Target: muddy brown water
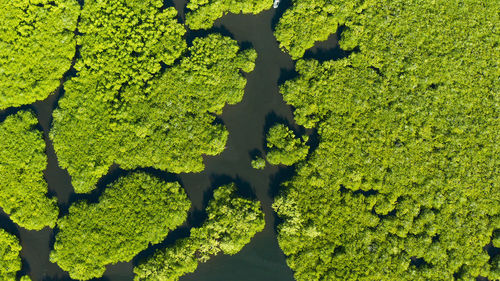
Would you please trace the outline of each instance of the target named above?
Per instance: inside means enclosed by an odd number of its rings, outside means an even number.
[[[178,175],[172,175],[161,171],[149,170],[166,179],[174,176],[184,187],[193,205],[187,222],[168,236],[163,243],[153,246],[139,254],[133,261],[108,266],[104,277],[95,280],[124,281],[133,280],[133,266],[141,259],[149,256],[157,249],[170,245],[177,239],[188,236],[190,227],[200,225],[205,217],[204,209],[215,187],[230,182],[236,182],[242,195],[255,198],[261,202],[266,218],[266,228],[256,235],[242,251],[233,256],[219,255],[200,265],[196,271],[181,278],[184,281],[268,281],[294,281],[293,273],[287,265],[285,257],[278,244],[276,234],[276,218],[271,206],[274,196],[279,192],[279,183],[293,175],[293,168],[267,166],[264,170],[255,170],[250,166],[251,156],[264,152],[264,135],[267,128],[276,121],[288,123],[300,133],[308,133],[297,127],[293,121],[292,109],[285,104],[277,86],[285,80],[294,77],[294,63],[288,55],[281,51],[273,34],[273,28],[279,17],[290,5],[290,1],[283,0],[278,9],[271,9],[256,15],[237,15],[229,14],[218,20],[212,30],[187,32],[188,42],[197,36],[203,36],[209,33],[216,32],[232,37],[240,43],[242,47],[252,47],[259,53],[254,71],[246,75],[247,83],[243,100],[236,105],[226,106],[220,119],[230,132],[226,150],[218,156],[204,158],[205,170],[200,173],[186,173]],[[68,173],[57,165],[57,159],[51,142],[48,137],[52,119],[52,112],[64,90],[61,88],[45,100],[23,108],[33,109],[37,114],[47,147],[48,164],[45,174],[49,187],[50,196],[57,196],[62,215],[66,212],[70,204],[76,201],[86,199],[96,200],[106,185],[125,173],[117,167],[112,168],[107,176],[100,181],[98,190],[89,195],[76,195],[73,191]],[[49,261],[49,255],[54,239],[54,230],[46,228],[41,231],[28,231],[15,225],[4,213],[0,211],[0,226],[20,238],[22,248],[23,269],[21,274],[29,274],[33,281],[71,280],[67,273]],[[305,56],[312,57],[335,58],[343,54],[336,48],[337,40],[336,34],[310,50]],[[185,0],[176,0],[175,5],[182,21]],[[0,113],[4,117],[18,109],[10,109]]]

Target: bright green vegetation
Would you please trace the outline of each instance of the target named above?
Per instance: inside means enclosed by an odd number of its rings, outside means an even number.
[[[373,0],[365,1],[361,0],[349,1],[343,0],[339,1],[321,0],[310,1],[308,0],[292,0],[293,4],[291,8],[287,9],[276,26],[275,35],[277,39],[280,43],[280,47],[285,50],[295,59],[301,58],[305,51],[309,48],[313,47],[316,41],[322,41],[327,40],[328,36],[336,32],[338,26],[346,23],[346,19],[350,19],[355,15],[363,10],[372,3],[377,1]]]
[[[0,125],[0,176],[2,180],[0,187],[0,206],[10,217],[15,223],[27,229],[34,230],[39,230],[47,226],[54,227],[58,216],[58,209],[55,198],[50,198],[46,196],[48,186],[44,179],[43,173],[47,165],[47,158],[45,154],[45,143],[42,137],[42,133],[36,128],[38,121],[31,111],[19,111],[18,113],[8,116]]]
[[[186,24],[192,29],[210,29],[215,21],[228,13],[239,14],[257,14],[272,7],[272,1],[264,0],[189,0],[187,6],[189,11],[186,15]]]
[[[496,232],[493,237],[492,242],[493,246],[499,248],[500,248],[500,231],[496,231]]]
[[[247,244],[256,233],[262,231],[265,224],[264,215],[260,209],[260,202],[236,197],[236,187],[232,184],[220,187],[214,191],[214,199],[210,201],[207,209],[208,219],[201,227],[191,229],[190,237],[179,240],[172,246],[158,251],[150,258],[137,266],[134,270],[136,275],[134,280],[167,281],[173,281],[186,274],[195,271],[200,262],[205,262],[220,252],[231,255],[236,254]]]
[[[163,136],[169,128],[160,129],[156,115],[159,109],[149,108],[153,104],[145,100],[150,91],[143,90],[144,86],[161,70],[161,63],[171,65],[187,47],[182,37],[185,31],[175,18],[178,12],[173,8],[161,9],[163,1],[85,1],[78,30],[83,34],[78,39],[81,49],[81,57],[75,65],[79,75],[64,84],[66,93],[59,103],[60,108],[54,112],[54,127],[51,134],[61,167],[67,168],[73,179],[73,184],[76,192],[90,192],[98,179],[107,172],[109,166],[118,159],[125,168],[135,168],[141,161],[144,166],[153,165],[164,168],[166,164],[158,163],[165,153],[153,157],[153,152],[160,143],[172,143]]]
[[[85,280],[102,276],[106,265],[111,264],[130,261],[133,257],[150,245],[161,242],[171,230],[182,224],[187,217],[187,212],[190,207],[190,203],[184,191],[178,183],[167,183],[143,173],[139,172],[124,177],[111,184],[104,192],[99,199],[99,203],[78,202],[70,207],[69,214],[58,221],[59,232],[57,233],[54,248],[50,256],[52,262],[56,262],[61,268],[68,272],[73,279]]]
[[[498,258],[492,261],[483,247],[492,242],[498,246],[498,233],[500,228],[499,121],[500,82],[498,78],[499,38],[498,32],[500,1],[416,1],[368,1],[346,23],[347,29],[342,35],[341,48],[360,50],[347,58],[321,64],[315,61],[301,61],[297,63],[298,78],[285,84],[281,89],[286,101],[295,107],[296,122],[308,128],[317,128],[321,143],[307,162],[299,163],[296,177],[284,184],[285,193],[275,201],[274,208],[285,221],[279,228],[279,241],[297,280],[474,280],[478,275],[497,281],[500,277]],[[337,3],[338,7],[349,8],[343,3]]]
[[[273,165],[277,165],[281,164],[290,166],[306,158],[310,147],[305,144],[307,140],[307,136],[305,136],[301,139],[296,137],[293,131],[283,124],[277,124],[270,128],[266,137],[268,151],[266,157],[268,162]]]
[[[195,39],[186,56],[174,64],[175,59],[179,59],[186,47],[183,37],[184,27],[175,20],[176,13],[174,8],[160,9],[162,1],[97,1],[85,1],[80,30],[83,34],[79,39],[82,45],[82,58],[75,65],[80,75],[64,84],[66,93],[59,103],[60,108],[54,112],[54,124],[51,134],[61,167],[66,168],[70,174],[76,193],[90,192],[99,178],[105,174],[114,162],[123,168],[152,167],[176,173],[185,172],[198,172],[203,170],[202,155],[216,155],[223,151],[228,134],[223,126],[215,122],[215,114],[220,114],[224,105],[237,103],[241,100],[246,82],[240,71],[253,71],[256,54],[254,50],[240,51],[237,42],[217,34]],[[161,64],[172,65],[161,74]]]
[[[79,93],[90,95],[104,103],[114,103],[118,106],[120,101],[128,101],[137,97],[123,93],[123,88],[128,87],[137,90],[143,86],[156,74],[161,70],[161,62],[169,66],[179,57],[186,48],[186,44],[182,37],[185,33],[184,27],[176,21],[177,11],[172,7],[163,9],[163,1],[159,0],[86,0],[81,14],[81,18],[78,28],[82,35],[78,37],[78,44],[82,45],[81,52],[81,57],[74,66],[79,72],[80,79],[72,83],[80,83],[87,87],[87,92]],[[97,85],[89,83],[88,79],[96,79],[95,75],[100,76]]]
[[[21,259],[18,253],[22,250],[18,240],[15,236],[8,233],[2,229],[0,229],[0,279],[3,281],[13,281],[18,280],[16,277],[17,272],[21,270],[22,266]],[[30,281],[30,278],[27,276],[20,277],[20,281]]]
[[[35,1],[23,0],[0,0],[0,92],[0,110],[10,107],[28,104],[44,99],[58,87],[64,74],[70,67],[72,59],[75,54],[76,43],[74,33],[80,8],[76,0],[39,0]]]
[[[262,158],[261,157],[257,157],[251,161],[251,166],[255,169],[261,170],[265,168],[266,164],[266,161]]]

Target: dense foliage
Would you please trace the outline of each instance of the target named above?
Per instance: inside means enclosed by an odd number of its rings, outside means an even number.
[[[44,179],[43,173],[47,165],[47,158],[45,154],[45,143],[42,137],[42,133],[36,128],[38,121],[31,111],[19,111],[18,113],[8,116],[0,125],[0,176],[2,180],[0,187],[0,206],[10,217],[17,224],[27,229],[40,230],[46,226],[53,227],[57,219],[58,213],[56,198],[50,198],[46,196],[48,186]]]
[[[260,209],[260,202],[237,197],[235,185],[231,184],[221,187],[214,191],[214,199],[210,201],[207,210],[209,219],[200,227],[191,229],[190,237],[179,240],[172,246],[158,251],[150,258],[137,266],[134,270],[136,276],[134,280],[167,281],[173,281],[186,274],[195,271],[200,262],[205,262],[212,256],[221,253],[232,255],[240,251],[256,233],[262,231],[265,224],[264,215]]]
[[[0,0],[0,105],[0,109],[31,103],[45,98],[58,87],[64,74],[70,67],[72,59],[75,54],[76,45],[74,33],[80,8],[76,0],[38,0],[34,1],[24,0]]]
[[[272,1],[266,0],[190,0],[187,5],[189,11],[186,15],[186,24],[192,29],[207,29],[211,27],[216,20],[228,13],[239,14],[241,13],[246,14],[257,14],[272,7]]]
[[[286,165],[292,165],[306,158],[310,147],[305,144],[307,140],[307,136],[305,136],[301,139],[296,137],[293,131],[283,124],[277,124],[272,127],[269,130],[266,137],[268,151],[266,157],[267,161],[273,165],[277,165],[281,164]]]
[[[185,28],[176,20],[177,12],[173,7],[165,8],[162,0],[89,0],[84,3],[78,28],[81,35],[77,37],[81,55],[74,68],[79,71],[80,80],[74,81],[83,84],[91,83],[86,79],[95,79],[94,75],[99,76],[99,83],[86,86],[92,86],[90,93],[83,92],[79,94],[91,94],[102,102],[107,102],[133,99],[134,97],[123,94],[120,90],[125,87],[140,88],[159,72],[162,64],[171,65],[182,53],[186,49],[186,44],[182,37],[185,33]]]
[[[84,280],[102,276],[105,270],[105,265],[129,261],[142,250],[146,249],[149,245],[161,242],[171,230],[183,223],[186,218],[190,203],[184,191],[178,183],[167,183],[143,173],[138,172],[124,177],[109,186],[99,199],[99,203],[78,202],[70,207],[69,214],[58,221],[59,232],[57,233],[53,251],[50,256],[52,262],[56,262],[61,268],[69,272],[71,277],[75,279]]]
[[[294,107],[296,120],[300,125],[317,128],[320,139],[319,146],[306,163],[300,163],[295,177],[285,184],[285,193],[275,201],[276,212],[286,221],[279,227],[279,241],[297,280],[473,280],[479,275],[497,281],[500,277],[498,258],[492,260],[484,248],[500,230],[499,120],[500,82],[498,77],[500,1],[401,0],[381,1],[364,1],[362,10],[353,9],[341,42],[342,49],[360,49],[348,58],[321,64],[315,61],[301,61],[297,62],[298,78],[285,84],[281,89],[286,101]],[[332,5],[345,8],[350,7],[338,2]]]
[[[237,43],[229,38],[217,35],[194,39],[188,55],[160,74],[161,64],[171,65],[182,53],[186,45],[182,37],[185,31],[175,18],[176,13],[174,8],[160,9],[162,1],[86,1],[82,15],[81,31],[82,57],[77,63],[78,76],[64,84],[66,93],[59,103],[60,108],[54,112],[54,124],[51,134],[61,167],[69,170],[76,193],[90,192],[99,178],[104,175],[114,162],[123,168],[152,167],[173,172],[198,172],[203,170],[202,154],[214,155],[223,151],[228,133],[223,126],[215,123],[215,114],[220,114],[224,105],[237,103],[241,100],[246,82],[240,71],[252,71],[257,54],[252,50],[239,51]]]
[[[22,265],[21,260],[19,253],[21,250],[18,239],[14,236],[8,233],[2,229],[0,229],[0,280],[5,281],[13,281],[17,280],[16,275],[19,270],[21,270]],[[28,281],[31,279],[27,276],[24,276],[19,280],[24,281]]]
[[[254,169],[258,169],[260,170],[264,169],[266,165],[266,161],[261,157],[257,157],[251,161],[251,165]]]
[[[66,94],[60,101],[60,108],[54,112],[54,127],[51,133],[61,167],[67,168],[73,179],[73,184],[76,192],[89,192],[99,178],[106,173],[109,166],[118,157],[125,163],[138,160],[125,159],[139,156],[131,155],[120,157],[116,153],[126,154],[127,151],[135,149],[139,155],[148,153],[137,147],[141,142],[131,140],[120,137],[124,134],[141,135],[136,130],[148,127],[139,121],[145,116],[135,115],[130,109],[147,96],[141,89],[152,77],[160,71],[162,63],[171,65],[187,47],[182,37],[185,31],[175,18],[178,12],[173,8],[162,9],[163,4],[160,0],[134,1],[92,1],[85,1],[79,25],[78,43],[81,47],[81,57],[77,60],[75,68],[78,72],[78,76],[65,83]],[[144,155],[145,158],[151,159],[151,155]],[[140,123],[134,127],[134,122]],[[124,165],[128,167],[137,165]]]
[[[307,49],[312,47],[316,41],[322,41],[327,40],[328,36],[336,32],[338,26],[344,24],[346,20],[360,12],[371,4],[372,0],[366,1],[361,0],[349,1],[343,0],[339,1],[323,0],[317,0],[313,1],[305,0],[292,0],[293,3],[291,8],[287,9],[279,21],[275,29],[275,36],[280,43],[280,47],[286,50],[291,55],[293,59],[299,59]]]

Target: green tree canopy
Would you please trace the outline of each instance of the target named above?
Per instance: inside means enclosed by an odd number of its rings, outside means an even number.
[[[500,52],[498,29],[500,3],[496,1],[406,1],[393,0],[389,1],[365,1],[363,10],[356,10],[346,23],[347,29],[342,35],[341,47],[345,49],[360,49],[345,59],[320,63],[316,61],[301,61],[297,63],[298,78],[285,84],[281,89],[286,101],[296,108],[294,117],[300,125],[317,128],[321,142],[307,163],[300,163],[295,177],[284,185],[286,192],[276,200],[274,207],[285,221],[279,228],[279,241],[297,280],[473,280],[480,275],[495,281],[500,278],[498,259],[492,261],[484,247],[491,243],[494,231],[500,229],[500,176],[497,169],[500,163],[499,138],[499,100],[498,59]]]
[[[345,24],[346,20],[361,12],[373,2],[377,0],[361,0],[349,1],[343,0],[339,1],[323,0],[317,0],[313,1],[307,0],[292,0],[293,3],[291,8],[287,9],[279,21],[275,29],[275,36],[280,43],[280,47],[285,50],[295,59],[301,58],[306,50],[314,46],[314,42],[327,40],[330,35],[335,33],[339,25]]]
[[[185,33],[185,29],[177,20],[177,11],[174,7],[164,8],[163,0],[87,0],[84,4],[78,29],[81,34],[78,38],[78,43],[81,47],[81,57],[77,61],[75,68],[79,73],[81,83],[90,83],[85,80],[99,78],[99,82],[93,87],[91,92],[79,94],[90,94],[102,102],[109,102],[115,99],[119,101],[132,99],[135,97],[124,95],[122,89],[126,87],[141,88],[156,74],[161,70],[161,64],[171,65],[179,58],[186,48],[186,43],[182,37]]]
[[[187,212],[190,207],[190,203],[184,191],[178,183],[167,183],[141,172],[137,172],[119,179],[108,187],[101,196],[98,203],[78,202],[70,207],[69,214],[58,221],[59,230],[50,259],[70,274],[71,278],[85,280],[102,276],[105,271],[105,265],[130,261],[133,257],[150,245],[161,242],[171,230],[182,224],[187,217]]]
[[[261,157],[257,157],[251,161],[251,166],[255,169],[261,170],[265,168],[266,164],[266,160]]]
[[[266,0],[189,0],[187,6],[189,11],[186,15],[186,24],[192,29],[207,29],[211,28],[216,20],[228,13],[239,14],[257,14],[272,7],[272,1]]]
[[[224,105],[237,103],[241,100],[246,82],[240,71],[252,71],[256,57],[255,50],[240,51],[236,41],[219,35],[212,35],[194,40],[188,55],[160,74],[160,63],[170,65],[180,56],[186,45],[182,37],[185,31],[175,19],[176,12],[173,8],[159,9],[161,1],[120,1],[109,4],[105,1],[94,2],[88,1],[82,13],[82,58],[77,64],[78,76],[65,83],[66,93],[59,103],[60,107],[54,113],[54,124],[51,134],[61,167],[68,169],[76,193],[90,192],[100,177],[104,175],[114,162],[125,169],[140,167],[152,167],[173,172],[197,172],[203,170],[202,155],[216,155],[224,149],[228,133],[223,126],[215,123],[215,114],[221,113]],[[126,20],[122,20],[123,14],[127,15]],[[104,26],[100,21],[108,23]]]
[[[283,124],[277,124],[272,127],[269,130],[266,137],[268,151],[266,157],[268,162],[273,165],[277,165],[281,164],[290,166],[306,158],[310,147],[305,144],[307,140],[307,136],[302,139],[296,137],[293,131]]]
[[[236,254],[247,244],[256,233],[262,231],[265,225],[264,215],[260,208],[260,202],[241,198],[236,195],[236,188],[234,184],[219,187],[214,193],[214,199],[210,201],[207,210],[209,219],[200,227],[191,229],[190,237],[179,240],[172,246],[162,250],[158,250],[153,256],[137,266],[134,270],[136,275],[134,280],[167,281],[174,281],[186,274],[195,271],[200,262],[206,262],[212,256],[220,252],[231,255]]]
[[[64,73],[70,68],[71,62],[75,54],[76,43],[74,33],[80,10],[77,0],[30,0],[0,0],[0,54],[0,110],[10,107],[28,104],[44,99],[59,86]]]
[[[21,248],[18,240],[15,236],[8,233],[2,229],[0,229],[0,279],[3,281],[13,281],[18,280],[16,277],[18,271],[20,271],[22,267],[21,259],[19,255]],[[30,278],[28,276],[24,276],[19,280],[24,281],[30,281]]]
[[[8,116],[0,125],[0,176],[2,180],[0,187],[0,206],[10,217],[15,223],[27,229],[34,230],[39,230],[47,226],[54,227],[58,216],[58,209],[56,199],[47,197],[47,185],[43,173],[47,165],[47,158],[45,154],[45,143],[42,137],[42,133],[36,128],[38,121],[31,111],[19,111],[18,113]]]

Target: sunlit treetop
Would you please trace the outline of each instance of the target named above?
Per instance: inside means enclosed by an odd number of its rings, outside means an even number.
[[[234,183],[220,187],[214,191],[214,197],[209,203],[207,208],[208,218],[201,227],[191,229],[189,237],[177,241],[174,245],[158,251],[151,257],[141,262],[134,269],[135,276],[134,280],[149,281],[161,280],[166,281],[176,281],[185,274],[195,271],[199,263],[208,261],[211,257],[221,252],[230,255],[236,254],[247,244],[256,233],[262,231],[265,225],[264,215],[260,207],[260,202],[238,197]]]
[[[8,281],[12,281],[16,280],[16,274],[21,268],[21,259],[18,253],[22,250],[18,240],[15,236],[8,233],[2,229],[0,229],[0,279]]]
[[[251,164],[252,168],[260,170],[265,169],[266,165],[266,160],[261,157],[255,157],[251,162]]]
[[[240,197],[237,193],[237,189],[235,184],[229,184],[218,188],[214,192],[214,197],[209,203],[207,208],[208,218],[206,222],[200,227],[191,230],[191,239],[202,241],[200,244],[201,248],[198,250],[197,255],[201,261],[205,261],[209,259],[211,255],[215,255],[219,252],[230,255],[236,254],[247,244],[256,233],[262,231],[265,225],[264,214],[261,209],[260,202]]]
[[[0,176],[3,180],[0,184],[0,206],[17,225],[32,230],[39,230],[47,226],[54,227],[58,214],[58,209],[56,199],[47,197],[47,185],[43,173],[47,166],[47,157],[45,153],[45,143],[42,137],[42,132],[37,128],[38,120],[31,111],[19,111],[18,113],[8,116],[0,125]]]
[[[182,58],[180,63],[169,69],[157,80],[153,82],[150,89],[151,95],[170,106],[174,106],[176,110],[194,113],[209,113],[221,114],[223,107],[227,104],[236,104],[243,98],[246,79],[240,72],[250,72],[254,70],[257,54],[254,49],[246,49],[242,50],[236,41],[228,37],[217,34],[212,34],[206,37],[195,38],[189,49],[189,55]],[[179,85],[178,81],[184,81],[183,85]],[[174,111],[166,112],[172,114]]]
[[[105,265],[129,261],[140,252],[153,244],[161,242],[169,232],[182,224],[187,217],[187,213],[190,207],[190,203],[184,191],[178,183],[166,182],[142,172],[137,172],[121,178],[110,185],[100,197],[98,203],[78,202],[70,207],[69,214],[62,218],[58,222],[59,231],[55,238],[54,250],[50,254],[51,261],[55,262],[75,279],[84,280],[101,277],[105,271]]]
[[[228,13],[239,14],[257,14],[272,7],[272,1],[266,0],[190,0],[187,5],[188,11],[186,15],[186,24],[192,29],[207,29],[211,28],[215,21]]]
[[[216,155],[224,150],[228,134],[223,125],[217,122],[215,114],[220,114],[225,104],[234,104],[242,100],[246,80],[240,71],[253,71],[256,53],[253,49],[241,50],[235,40],[214,34],[207,37],[195,39],[189,50],[189,54],[143,87],[123,87],[113,99],[108,99],[110,90],[103,94],[95,90],[100,87],[101,77],[94,74],[79,76],[65,83],[66,93],[59,103],[59,108],[54,111],[54,124],[51,134],[60,165],[69,170],[76,193],[90,192],[100,177],[107,173],[109,167],[115,163],[126,169],[141,167],[152,167],[177,173],[184,172],[198,172],[204,169],[202,155]]]
[[[499,1],[393,1],[366,1],[362,10],[353,10],[353,16],[346,19],[340,45],[343,49],[355,51],[348,58],[320,63],[314,60],[297,62],[298,78],[285,83],[281,88],[285,101],[295,108],[295,119],[300,125],[317,129],[320,143],[307,162],[299,163],[295,178],[284,184],[285,192],[276,201],[275,208],[284,221],[279,228],[279,241],[297,280],[473,280],[480,275],[494,281],[500,279],[499,258],[489,256],[486,245],[498,245],[498,232],[500,228],[500,176],[496,167],[500,165],[499,141],[500,81],[498,77],[499,37],[496,31],[499,22]]]
[[[306,158],[310,147],[305,144],[308,139],[307,135],[302,138],[297,138],[292,130],[283,124],[276,124],[269,129],[266,136],[266,142],[267,150],[266,159],[270,164],[275,165],[283,164],[284,165],[292,165]]]
[[[27,0],[0,0],[0,110],[10,107],[15,107],[44,99],[57,89],[65,72],[70,68],[71,62],[75,54],[76,45],[74,33],[80,9],[76,0],[31,1]]]
[[[357,0],[351,1],[342,0],[338,1],[324,0],[317,0],[313,1],[307,0],[292,0],[292,6],[283,14],[275,28],[275,36],[280,43],[280,47],[289,53],[293,59],[297,59],[301,58],[306,50],[314,46],[314,42],[327,40],[330,34],[334,34],[339,26],[345,24],[346,20],[361,12],[368,6],[372,5],[377,0]]]
[[[22,267],[21,258],[19,254],[21,250],[21,247],[17,238],[13,235],[8,233],[2,229],[0,229],[0,279],[3,281],[14,281],[18,280],[23,281],[30,281],[30,277],[26,276],[21,277],[20,279],[16,278],[17,272],[21,270]]]
[[[170,65],[182,54],[186,47],[183,37],[185,29],[177,20],[177,10],[172,7],[165,8],[162,0],[107,0],[101,1],[89,0],[84,3],[78,30],[81,34],[78,38],[78,43],[81,47],[80,52],[81,56],[74,67],[80,72],[79,76],[85,76],[89,72],[101,77],[96,94],[106,93],[107,100],[115,98],[123,87],[141,87],[161,70],[161,64]]]

